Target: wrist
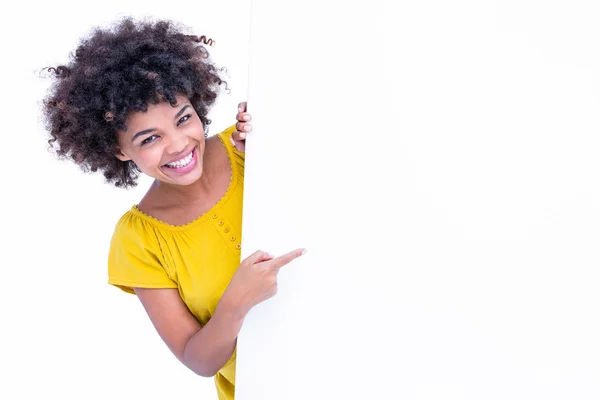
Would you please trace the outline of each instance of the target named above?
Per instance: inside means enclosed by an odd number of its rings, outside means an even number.
[[[213,319],[217,314],[224,319],[228,320],[232,324],[236,325],[238,324],[241,326],[246,316],[248,311],[246,310],[230,297],[227,292],[222,296],[215,310],[215,314],[213,317]]]

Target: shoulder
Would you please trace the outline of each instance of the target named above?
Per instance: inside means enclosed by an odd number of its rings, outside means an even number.
[[[108,258],[108,267],[109,283],[129,293],[134,293],[133,287],[152,288],[173,288],[178,286],[168,274],[157,233],[151,221],[134,207],[120,218],[116,224],[111,240]]]
[[[131,209],[126,212],[120,217],[115,225],[110,246],[112,251],[117,247],[129,246],[138,247],[153,247],[153,242],[152,238],[157,236],[153,232],[154,230],[151,221],[146,220],[151,217],[144,215],[135,205]]]
[[[211,139],[214,140],[220,140],[227,152],[230,156],[239,157],[241,156],[243,159],[244,153],[237,150],[232,142],[232,135],[236,130],[236,126],[235,124],[228,127],[228,128],[217,134]]]
[[[245,164],[245,153],[238,151],[232,142],[232,135],[236,130],[235,124],[215,135],[211,140],[219,141],[223,144],[218,146],[219,148],[224,149],[227,156],[226,162],[228,162],[235,172],[235,173],[243,176]],[[220,143],[216,143],[217,145]]]
[[[222,140],[226,141],[229,144],[225,145],[229,148],[234,148],[234,147],[231,142],[230,139],[235,131],[236,130],[236,126],[235,124],[230,126],[224,130],[214,136],[218,137]]]

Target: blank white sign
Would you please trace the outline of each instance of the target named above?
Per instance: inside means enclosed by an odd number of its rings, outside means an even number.
[[[239,338],[236,400],[323,399],[600,399],[599,243],[600,239],[600,139],[600,45],[599,10],[594,1],[400,1],[382,5],[378,2],[276,2],[253,0],[248,103],[255,129],[248,141],[245,186],[243,257],[259,249],[278,254],[303,246],[309,253],[280,271],[278,296],[252,310]]]

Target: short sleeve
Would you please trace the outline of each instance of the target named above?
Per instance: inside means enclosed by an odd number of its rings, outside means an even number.
[[[222,132],[218,134],[227,150],[230,157],[233,162],[233,166],[243,178],[245,163],[245,156],[244,152],[238,151],[231,141],[232,139],[232,135],[236,130],[236,125],[233,125],[228,128]]]
[[[110,243],[108,262],[108,283],[117,287],[126,292],[135,294],[133,287],[146,288],[178,288],[177,283],[169,277],[166,271],[159,242],[151,227],[130,212],[124,215],[117,224]]]

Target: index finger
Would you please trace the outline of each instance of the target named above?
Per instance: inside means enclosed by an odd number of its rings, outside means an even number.
[[[286,265],[295,259],[306,253],[306,249],[300,248],[287,253],[280,256],[272,259],[270,262],[273,268],[277,268],[278,269]]]

